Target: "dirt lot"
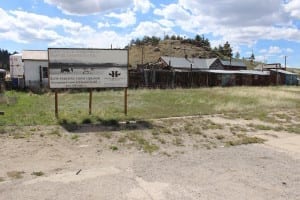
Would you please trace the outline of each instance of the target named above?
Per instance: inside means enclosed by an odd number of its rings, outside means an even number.
[[[273,199],[300,199],[300,135],[289,131],[286,127],[299,126],[298,122],[291,120],[287,123],[278,124],[262,123],[256,120],[231,119],[221,115],[201,116],[152,120],[145,122],[134,122],[117,124],[110,121],[107,126],[84,125],[75,127],[69,124],[63,127],[57,126],[7,127],[1,129],[0,140],[0,199],[133,199]]]

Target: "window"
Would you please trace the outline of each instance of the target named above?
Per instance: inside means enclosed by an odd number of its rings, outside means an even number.
[[[42,77],[44,78],[48,78],[48,68],[47,67],[43,67],[42,70]]]

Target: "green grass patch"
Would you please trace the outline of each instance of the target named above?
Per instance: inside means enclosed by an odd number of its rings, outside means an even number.
[[[12,135],[14,140],[15,139],[27,139],[31,137],[32,135],[32,133],[22,133],[16,132],[18,133],[13,133]]]
[[[6,129],[4,127],[0,127],[0,134],[5,134],[6,133]]]
[[[277,121],[268,115],[276,110],[293,111],[300,106],[300,87],[232,87],[226,88],[216,87],[212,88],[161,90],[129,90],[128,109],[128,115],[124,116],[124,90],[98,91],[93,92],[93,105],[92,116],[88,112],[88,92],[67,92],[58,94],[58,103],[59,119],[56,119],[54,111],[54,93],[36,94],[22,92],[8,91],[5,94],[6,99],[12,99],[11,104],[4,103],[0,104],[0,110],[5,112],[5,117],[1,116],[0,125],[54,125],[59,124],[64,125],[71,130],[75,129],[81,124],[91,124],[98,123],[109,126],[119,126],[119,121],[138,120],[157,118],[183,116],[192,115],[219,114],[221,113],[231,118],[258,119],[264,121]],[[222,125],[210,123],[206,129],[222,129]],[[277,115],[277,119],[281,117],[290,120],[289,116]],[[189,131],[191,126],[189,125],[184,128]],[[12,100],[17,98],[17,102]]]
[[[261,138],[255,137],[249,137],[245,135],[242,136],[237,139],[232,140],[225,142],[226,146],[231,146],[244,145],[256,143],[263,143],[265,140]]]
[[[59,130],[55,129],[57,130],[54,130],[48,133],[48,135],[57,136],[57,137],[61,137],[62,135]]]
[[[112,133],[110,132],[104,132],[100,133],[101,136],[107,139],[111,139],[112,137]]]
[[[77,134],[72,134],[70,138],[73,140],[77,140],[75,141],[79,140],[79,137],[81,137]]]
[[[127,137],[123,136],[124,137],[120,137],[118,140],[118,143],[126,143],[127,139]]]
[[[113,151],[117,151],[118,149],[118,147],[113,145],[114,146],[110,146],[110,149]]]
[[[7,171],[7,176],[14,179],[19,179],[23,178],[23,174],[25,174],[25,172],[23,171],[9,171],[8,173]]]
[[[258,130],[273,130],[274,128],[273,127],[261,124],[248,124],[248,126],[254,128]]]
[[[298,123],[297,125],[295,124],[291,125],[290,125],[284,128],[284,130],[285,130],[290,133],[293,133],[300,134],[300,126]]]
[[[141,133],[135,132],[131,132],[127,134],[127,137],[130,141],[135,142],[136,145],[145,152],[149,153],[153,153],[155,151],[159,150],[159,147],[155,144],[151,143],[143,137]]]
[[[179,138],[180,137],[175,137],[173,140],[173,144],[177,146],[184,146],[184,142],[183,139]]]
[[[40,171],[36,172],[32,172],[31,175],[37,176],[41,176],[45,175],[44,172]]]

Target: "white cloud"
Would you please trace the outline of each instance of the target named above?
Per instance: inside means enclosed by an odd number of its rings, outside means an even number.
[[[0,27],[6,27],[4,28],[0,28],[0,40],[8,40],[20,43],[37,43],[44,42],[51,47],[81,47],[110,48],[111,43],[115,49],[115,47],[122,48],[130,42],[130,34],[124,35],[119,34],[114,31],[97,31],[89,26],[86,26],[80,23],[60,18],[52,18],[47,16],[21,11],[12,11],[6,12],[0,8]],[[103,26],[107,26],[106,22]]]
[[[103,32],[99,32],[92,35],[88,38],[85,41],[86,47],[95,48],[110,48],[112,44],[113,49],[114,48],[122,48],[128,44],[130,40],[128,35],[120,35],[114,31],[105,31]]]
[[[98,29],[99,28],[106,28],[110,27],[110,24],[107,22],[104,23],[100,22],[97,24]]]
[[[145,14],[145,13],[149,13],[147,12],[152,8],[150,7],[154,7],[149,0],[133,0],[134,2],[134,11],[140,11]]]
[[[290,48],[282,48],[278,46],[271,46],[267,49],[263,49],[259,50],[259,54],[261,55],[256,56],[256,60],[261,61],[267,62],[269,60],[278,60],[275,62],[281,62],[285,56],[289,55],[289,54],[294,52],[294,50]]]
[[[225,24],[229,26],[255,26],[260,25],[281,24],[287,22],[287,17],[282,6],[282,0],[242,0],[244,1],[236,0],[231,0],[219,1],[216,3],[209,3],[205,0],[192,1],[188,0],[179,0],[179,5],[188,10],[190,10],[193,15],[201,17],[211,17],[215,23],[220,24]]]
[[[300,42],[300,32],[292,22],[285,10],[284,3],[280,0],[267,0],[263,1],[259,0],[227,0],[215,2],[208,2],[205,0],[190,1],[192,0],[178,0],[177,4],[164,5],[161,9],[155,9],[154,14],[163,18],[157,21],[166,20],[174,23],[164,24],[170,28],[173,28],[173,24],[182,30],[193,34],[210,34],[222,41],[230,41],[231,44],[236,45],[244,44],[245,45],[251,46],[261,39],[274,40],[281,39]],[[296,0],[293,0],[295,5]]]
[[[283,50],[279,47],[277,46],[270,46],[269,49],[262,49],[258,52],[265,55],[270,55],[281,54]]]
[[[142,37],[146,35],[150,36],[163,37],[165,33],[170,35],[174,34],[174,30],[173,32],[171,28],[161,26],[160,24],[155,22],[145,21],[146,22],[141,22],[135,29],[132,33],[129,34],[130,38],[138,38]]]
[[[43,1],[47,3],[55,6],[66,14],[83,15],[93,14],[110,10],[120,8],[125,8],[131,5],[132,1],[133,0],[112,0],[108,1],[102,0],[75,0],[77,1],[71,0],[63,0],[65,1],[57,0],[45,0]]]
[[[282,53],[282,49],[280,47],[276,46],[270,46],[269,50],[269,54],[281,54]]]
[[[293,53],[294,51],[294,50],[290,48],[287,48],[286,47],[285,52],[289,53]]]
[[[286,11],[290,13],[290,15],[296,18],[300,19],[300,1],[298,0],[291,0],[284,6]]]
[[[69,38],[83,37],[83,38],[87,35],[91,35],[96,31],[88,26],[86,26],[74,21],[58,18],[57,17],[53,18],[47,16],[16,10],[18,11],[12,11],[6,12],[0,8],[0,26],[6,27],[6,30],[2,30],[0,35],[0,39],[4,39],[13,41],[18,42],[26,43],[42,41],[51,44],[68,44],[68,46],[79,43],[74,39]],[[77,40],[80,41],[80,39]]]
[[[163,19],[158,20],[156,21],[163,26],[167,27],[171,27],[170,28],[175,26],[176,25],[172,22],[174,21]]]
[[[189,13],[181,6],[177,4],[171,4],[167,6],[166,6],[162,9],[156,9],[154,10],[154,14],[159,15],[157,16],[162,16],[166,19],[171,20],[190,20],[191,17]]]
[[[128,9],[126,13],[116,14],[118,13],[111,13],[106,15],[107,17],[114,18],[120,20],[120,23],[115,25],[116,26],[123,28],[133,25],[136,23],[136,17],[134,12]]]

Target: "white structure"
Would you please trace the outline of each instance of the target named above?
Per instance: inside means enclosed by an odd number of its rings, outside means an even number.
[[[27,50],[22,52],[22,59],[24,63],[24,69],[25,87],[30,88],[35,88],[48,87],[48,51],[46,50]]]
[[[23,78],[24,72],[24,65],[22,61],[22,54],[13,54],[15,55],[10,55],[10,59],[9,57],[10,63],[10,74],[11,78]]]
[[[22,54],[13,54],[15,55],[10,55],[9,59],[10,65],[10,72],[9,77],[10,75],[10,79],[12,82],[12,87],[15,88],[24,88],[24,64],[22,61]]]

